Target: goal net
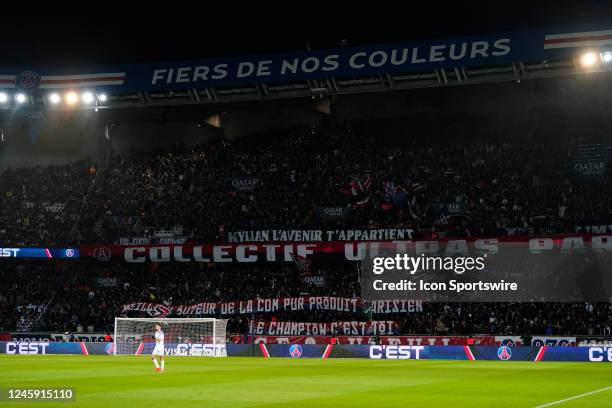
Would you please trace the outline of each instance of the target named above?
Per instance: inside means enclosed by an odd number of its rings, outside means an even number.
[[[203,356],[222,357],[227,355],[225,350],[227,320],[210,318],[115,318],[114,337],[114,355],[130,355],[151,354],[155,345],[154,333],[156,324],[160,324],[164,333],[164,354],[178,356]]]

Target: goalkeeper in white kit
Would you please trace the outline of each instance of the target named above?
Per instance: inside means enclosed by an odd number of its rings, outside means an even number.
[[[164,335],[161,324],[157,323],[155,326],[155,331],[154,336],[155,342],[155,346],[151,355],[151,358],[155,366],[155,372],[164,372]],[[156,357],[159,357],[161,363],[158,363]]]

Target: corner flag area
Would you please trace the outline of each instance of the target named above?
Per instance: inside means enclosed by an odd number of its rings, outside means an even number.
[[[422,407],[442,406],[463,407],[609,407],[612,400],[612,364],[548,362],[544,364],[531,362],[487,361],[377,361],[358,359],[262,359],[233,357],[220,359],[208,358],[169,358],[165,374],[155,373],[148,358],[129,356],[5,356],[0,356],[0,388],[21,388],[69,387],[75,390],[77,406],[98,408],[122,405],[129,408],[148,407],[325,407],[399,406]],[[21,402],[7,403],[5,398],[2,405],[25,407],[53,406],[59,403]],[[70,401],[59,405],[70,406]]]

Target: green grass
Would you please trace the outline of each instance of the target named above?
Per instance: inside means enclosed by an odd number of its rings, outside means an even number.
[[[166,373],[154,373],[152,363],[147,357],[77,356],[14,356],[0,355],[0,387],[75,387],[78,401],[59,403],[0,403],[4,406],[26,407],[63,406],[85,407],[168,408],[199,407],[406,407],[534,407],[612,385],[612,364],[600,363],[510,362],[488,361],[412,361],[352,359],[291,359],[174,357],[167,358]],[[612,389],[559,404],[553,407],[612,407]]]

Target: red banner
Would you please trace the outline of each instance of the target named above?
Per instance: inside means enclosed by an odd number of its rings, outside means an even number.
[[[335,241],[289,243],[285,242],[266,242],[206,244],[188,243],[173,245],[84,245],[79,248],[81,257],[107,261],[116,258],[132,263],[157,262],[230,262],[248,263],[261,262],[293,262],[296,256],[306,258],[315,256],[330,255],[343,256],[344,260],[353,261],[363,260],[367,256],[377,256],[382,249],[390,249],[399,253],[412,252],[424,245],[438,248],[438,243],[445,243],[446,249],[439,247],[440,252],[450,249],[454,254],[463,253],[467,255],[477,252],[494,254],[503,251],[501,244],[508,242],[525,244],[525,250],[533,252],[581,250],[585,243],[590,243],[594,251],[612,251],[612,235],[578,235],[561,235],[537,237],[511,236],[507,237],[427,240],[355,242]]]
[[[445,345],[467,345],[468,337],[462,336],[379,336],[379,343],[385,345],[434,345],[438,346]],[[330,344],[332,336],[259,336],[257,334],[254,338],[254,343],[279,344]],[[374,340],[371,336],[337,336],[338,344],[368,344]],[[500,344],[502,340],[498,340],[493,336],[473,336],[474,344],[491,346]],[[231,343],[240,344],[246,342],[251,343],[251,336],[231,336]]]
[[[255,321],[251,321],[253,333],[264,335],[309,336],[342,335],[356,335],[360,336],[369,335],[376,333],[380,335],[387,335],[399,333],[399,323],[396,321],[352,321],[330,322],[302,322],[280,321],[268,321],[259,320]]]

